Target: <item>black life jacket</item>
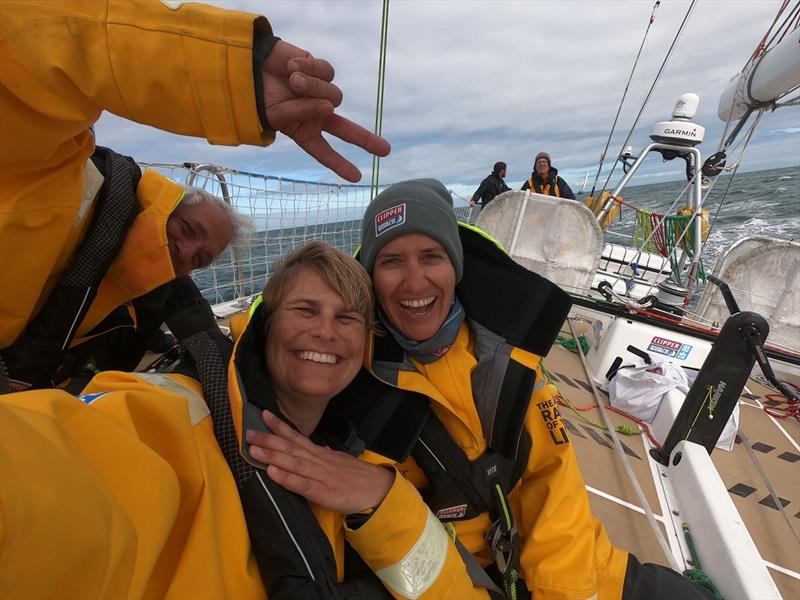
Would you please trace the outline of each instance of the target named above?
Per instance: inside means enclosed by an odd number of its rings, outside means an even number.
[[[87,314],[101,282],[111,264],[116,257],[139,210],[136,189],[142,173],[134,161],[107,148],[97,147],[91,159],[105,177],[95,205],[94,212],[86,234],[68,268],[62,275],[44,305],[13,344],[0,351],[0,372],[4,363],[9,378],[33,388],[52,387],[54,375],[74,336],[79,325]],[[0,394],[12,390],[0,388]]]

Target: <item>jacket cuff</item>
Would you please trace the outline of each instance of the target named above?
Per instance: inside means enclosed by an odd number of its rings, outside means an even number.
[[[413,485],[395,471],[395,478],[391,488],[381,504],[357,530],[346,526],[345,533],[348,541],[374,571],[394,565],[403,558],[417,542],[424,531],[430,511]]]
[[[262,65],[280,38],[267,31],[259,30],[254,23],[253,40],[253,77],[257,109],[260,122],[264,131],[274,131],[268,121],[264,99],[264,92],[263,79],[261,75],[261,71]]]

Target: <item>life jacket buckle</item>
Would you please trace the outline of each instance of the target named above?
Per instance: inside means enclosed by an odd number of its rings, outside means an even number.
[[[502,519],[498,519],[487,532],[486,537],[486,542],[499,572],[505,576],[510,568],[514,570],[518,570],[520,546],[520,540],[515,523],[509,531],[505,531],[501,523]]]

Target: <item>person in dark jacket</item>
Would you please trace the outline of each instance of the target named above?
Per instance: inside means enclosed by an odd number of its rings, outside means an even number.
[[[481,183],[471,199],[470,206],[474,206],[480,203],[482,209],[496,196],[503,192],[510,190],[503,179],[506,175],[507,164],[503,162],[498,162],[494,164],[493,170]]]
[[[550,155],[544,152],[539,152],[535,158],[531,178],[524,182],[521,190],[530,190],[536,193],[575,200],[576,199],[574,194],[568,185],[562,178],[558,176],[558,170],[551,165]]]

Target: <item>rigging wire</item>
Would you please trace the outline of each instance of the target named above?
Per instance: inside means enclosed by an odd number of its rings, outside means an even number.
[[[381,136],[384,98],[386,61],[388,34],[388,20],[389,0],[383,0],[381,28],[381,36],[379,56],[379,62],[378,85],[376,102],[374,134]],[[371,184],[370,201],[377,195],[379,186],[380,157],[373,154],[372,165]]]
[[[589,195],[594,197],[597,182],[599,179],[607,152],[627,94],[635,71],[651,27],[655,19],[655,11],[660,5],[660,0],[656,0],[651,13],[647,27],[642,40],[636,57],[627,82],[621,99],[604,149],[601,154],[597,172]]]
[[[683,30],[698,0],[692,0],[692,1],[679,27],[649,90],[635,119],[621,147],[622,149],[618,154],[614,163],[603,186],[603,190],[607,187],[613,173],[620,161],[619,156],[626,146],[632,135],[636,126],[644,111],[654,90],[656,85],[660,78]]]
[[[774,39],[774,35],[768,43],[767,40],[781,15],[784,11],[790,0],[784,0],[769,28],[747,61],[743,69],[762,54],[768,45]]]
[[[776,34],[782,29],[781,37],[777,40],[776,44],[781,43],[787,34],[797,27],[800,17],[800,1],[790,12],[784,21],[779,27],[779,31]],[[766,50],[769,50],[771,45],[771,39],[767,46]],[[795,21],[794,25],[790,24],[793,20]]]
[[[790,25],[792,20],[796,18],[800,12],[800,1],[791,9],[786,17],[773,34],[772,32],[777,22],[789,4],[789,0],[784,0],[783,4],[776,15],[769,29],[749,60],[748,64],[757,59],[771,48],[775,44],[780,43],[788,32],[793,29]],[[780,34],[779,40],[775,41]],[[770,35],[769,40],[765,42]]]
[[[719,214],[727,198],[731,186],[740,166],[742,157],[765,111],[761,110],[751,126],[747,136],[744,141],[739,157],[735,164],[730,168],[725,170],[731,170],[731,175],[719,204],[712,219],[709,224],[709,228],[705,243],[703,245],[702,251],[710,239],[715,224]]]

